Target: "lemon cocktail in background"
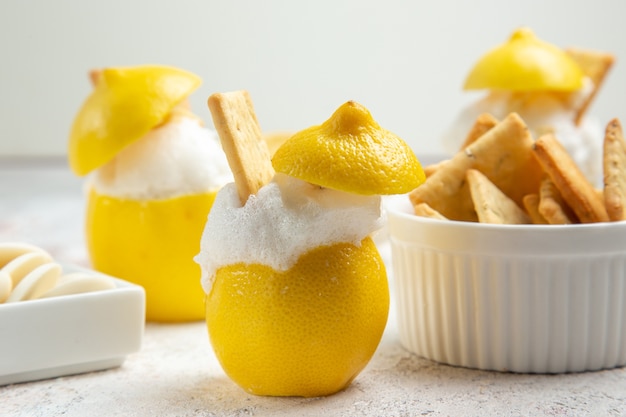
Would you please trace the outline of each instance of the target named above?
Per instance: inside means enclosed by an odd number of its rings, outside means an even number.
[[[71,132],[69,146],[69,163],[73,171],[80,176],[89,174],[87,185],[86,239],[92,266],[98,270],[143,286],[146,292],[146,320],[168,322],[204,319],[204,295],[198,280],[200,269],[192,260],[198,252],[200,236],[217,191],[223,184],[233,180],[216,134],[203,127],[202,123],[189,109],[186,99],[202,82],[196,75],[176,68],[161,66],[140,66],[124,68],[108,68],[95,72],[92,78],[94,88],[75,118]]]
[[[207,295],[206,316],[210,339],[217,357],[226,373],[246,391],[259,395],[286,396],[316,396],[332,394],[346,387],[367,364],[379,344],[388,316],[389,292],[385,266],[369,234],[381,227],[381,194],[405,193],[417,187],[425,178],[418,160],[405,142],[376,123],[367,109],[355,102],[348,102],[339,108],[327,122],[295,134],[278,148],[272,159],[276,174],[270,182],[242,202],[238,195],[236,184],[228,184],[218,194],[202,237],[202,250],[197,259],[203,270],[202,280]]]
[[[596,119],[585,115],[614,60],[611,54],[596,51],[573,48],[562,49],[537,37],[531,29],[522,27],[514,31],[507,41],[491,49],[480,58],[468,73],[463,88],[468,91],[482,90],[486,92],[481,98],[463,109],[443,138],[444,145],[450,153],[455,153],[478,116],[486,112],[501,121],[512,112],[518,113],[528,126],[534,138],[546,133],[554,133],[572,156],[589,179],[595,182],[601,178],[600,162],[603,127]]]

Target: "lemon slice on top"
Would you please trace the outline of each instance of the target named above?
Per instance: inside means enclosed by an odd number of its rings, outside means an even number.
[[[486,53],[475,65],[466,79],[464,86],[466,90],[484,89],[518,91],[574,91],[582,88],[584,75],[583,71],[567,53],[559,48],[536,37],[534,33],[528,28],[520,28],[514,32],[508,41]]]
[[[174,67],[149,65],[123,68],[107,68],[102,71],[92,92],[83,104],[72,125],[69,142],[69,164],[74,173],[82,176],[110,161],[120,150],[147,134],[150,130],[164,121],[176,106],[201,84],[201,78],[191,73]]]
[[[278,172],[324,187],[361,195],[378,195],[401,194],[413,190],[426,179],[420,163],[410,147],[398,136],[380,127],[365,107],[353,101],[348,101],[336,110],[334,114],[324,123],[298,132],[280,146],[272,159],[273,168]]]

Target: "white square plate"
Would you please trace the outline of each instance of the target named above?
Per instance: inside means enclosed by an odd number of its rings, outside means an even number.
[[[0,385],[4,385],[99,370],[120,366],[128,354],[140,350],[145,322],[145,294],[142,287],[114,278],[115,288],[106,290],[11,303],[0,304]],[[63,266],[65,272],[82,271],[76,266]],[[93,271],[89,273],[100,274]]]

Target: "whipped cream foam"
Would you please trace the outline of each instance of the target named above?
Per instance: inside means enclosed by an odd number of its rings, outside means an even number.
[[[202,268],[202,285],[207,295],[211,290],[215,272],[221,267],[238,263],[267,265],[278,271],[286,271],[295,264],[301,255],[317,247],[346,242],[358,245],[367,236],[382,226],[380,196],[360,196],[321,187],[278,173],[272,182],[263,187],[256,195],[251,195],[245,205],[241,205],[234,182],[226,185],[218,193],[201,238],[201,251],[194,259]]]
[[[217,133],[202,126],[197,119],[182,116],[152,130],[142,138],[123,149],[108,163],[94,172],[91,177],[91,184],[98,193],[115,197],[139,200],[157,200],[212,191],[233,180],[224,152],[221,147]]]

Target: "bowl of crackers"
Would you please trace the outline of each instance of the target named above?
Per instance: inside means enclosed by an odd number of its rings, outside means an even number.
[[[450,365],[489,370],[529,373],[558,373],[600,370],[626,365],[626,164],[626,146],[619,121],[614,118],[606,128],[603,160],[604,180],[601,188],[581,172],[555,135],[548,133],[534,140],[521,117],[512,113],[500,121],[488,116],[478,118],[462,149],[451,158],[426,168],[427,176],[425,183],[407,195],[396,196],[386,204],[392,256],[399,336],[404,347],[422,357]]]

